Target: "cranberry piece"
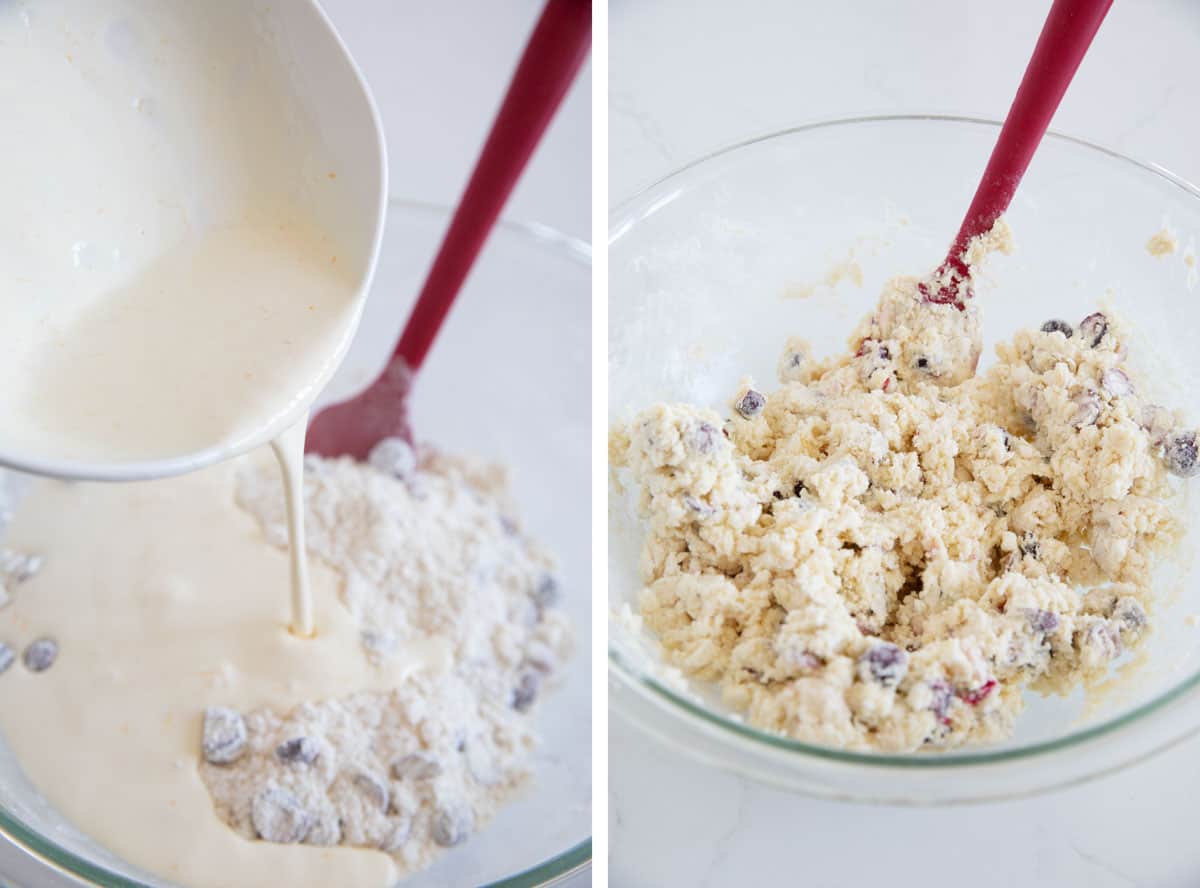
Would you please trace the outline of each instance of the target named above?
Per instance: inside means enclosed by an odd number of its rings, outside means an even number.
[[[1075,406],[1070,422],[1074,427],[1081,427],[1095,424],[1101,412],[1101,405],[1098,396],[1093,392],[1080,392],[1072,398],[1072,402]]]
[[[390,800],[390,793],[384,778],[366,771],[359,770],[352,776],[352,783],[368,802],[382,812],[387,812]]]
[[[863,681],[872,680],[886,687],[895,687],[902,681],[907,671],[908,663],[908,655],[902,648],[890,643],[882,642],[872,646],[858,659],[858,675]]]
[[[553,606],[560,600],[560,588],[557,580],[551,574],[542,574],[533,595],[533,601],[540,611]]]
[[[735,405],[736,411],[748,420],[760,414],[766,406],[766,397],[762,394],[752,389],[748,389],[744,395],[739,399]]]
[[[237,711],[224,707],[209,707],[205,712],[202,733],[202,748],[205,759],[210,763],[220,765],[232,763],[241,757],[246,748],[248,732],[244,719]]]
[[[1030,626],[1033,631],[1038,633],[1044,635],[1054,632],[1058,627],[1059,623],[1059,618],[1056,613],[1049,611],[1034,608],[1027,611],[1027,618]]]
[[[978,688],[959,692],[958,696],[966,703],[970,705],[977,705],[989,696],[999,683],[993,678],[989,678],[985,683]]]
[[[443,774],[443,765],[430,754],[425,752],[417,752],[405,756],[393,763],[391,769],[392,777],[398,780],[405,780],[410,779],[416,781],[431,780]]]
[[[466,841],[474,827],[474,821],[473,812],[466,805],[458,804],[439,809],[432,819],[430,826],[430,836],[436,844],[442,847],[453,847]]]
[[[718,429],[708,422],[701,422],[693,430],[690,441],[692,447],[700,454],[707,454],[713,451],[717,443]]]
[[[1079,328],[1082,339],[1092,347],[1098,346],[1108,332],[1108,320],[1102,313],[1094,313],[1082,319]]]
[[[1167,436],[1164,446],[1164,457],[1168,470],[1173,474],[1185,478],[1194,476],[1199,470],[1197,436],[1193,430],[1192,431],[1174,432]]]
[[[1105,391],[1114,397],[1123,397],[1133,393],[1133,386],[1127,375],[1121,370],[1117,368],[1110,368],[1103,373],[1101,382]]]
[[[932,701],[929,708],[943,725],[948,725],[952,722],[947,715],[955,695],[952,685],[943,679],[938,679],[929,683],[929,687],[932,697]]]
[[[23,663],[32,672],[42,672],[50,668],[56,660],[59,652],[58,642],[50,638],[40,638],[28,645],[23,653]]]
[[[1122,632],[1130,631],[1135,632],[1140,630],[1146,625],[1147,617],[1144,609],[1138,600],[1130,596],[1126,596],[1119,599],[1114,606],[1111,617],[1118,625],[1118,630]]]
[[[266,841],[277,843],[295,843],[303,841],[314,824],[314,818],[293,794],[281,788],[270,786],[256,794],[251,807],[251,820],[257,834]]]
[[[308,765],[312,764],[319,755],[320,747],[316,739],[306,736],[302,736],[287,740],[277,746],[275,753],[276,758],[281,762]]]
[[[1063,334],[1064,337],[1070,339],[1073,335],[1074,329],[1068,322],[1058,319],[1051,319],[1044,323],[1040,328],[1042,332],[1049,333],[1057,332]]]
[[[519,712],[527,712],[532,706],[540,689],[541,680],[539,674],[531,671],[523,674],[520,678],[517,685],[514,689],[511,702],[512,708]]]

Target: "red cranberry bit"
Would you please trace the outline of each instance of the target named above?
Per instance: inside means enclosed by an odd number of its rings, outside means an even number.
[[[958,697],[971,706],[977,705],[989,696],[999,683],[993,678],[989,678],[983,685],[975,689],[959,692]]]

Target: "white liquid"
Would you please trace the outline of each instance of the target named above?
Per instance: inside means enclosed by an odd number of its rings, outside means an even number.
[[[311,638],[314,633],[312,595],[308,575],[304,521],[303,482],[303,464],[305,431],[308,417],[306,413],[298,423],[270,443],[278,464],[284,489],[289,543],[290,580],[292,609],[291,631],[300,638]]]
[[[337,244],[315,224],[310,198],[316,188],[337,188],[336,171],[306,169],[318,161],[301,151],[305,129],[258,29],[269,27],[232,3],[201,4],[144,0],[10,0],[0,3],[0,101],[5,133],[0,142],[0,316],[5,320],[0,335],[0,456],[29,466],[28,458],[94,468],[207,454],[207,461],[265,441],[295,422],[330,376],[347,346],[361,308],[357,281],[343,269]]]
[[[218,819],[198,772],[201,715],[206,705],[229,705],[243,711],[266,705],[285,710],[301,702],[395,687],[412,670],[445,668],[449,662],[448,645],[436,641],[411,646],[381,669],[367,662],[353,617],[337,597],[338,578],[320,563],[312,564],[313,612],[320,631],[312,640],[288,632],[287,556],[265,540],[259,526],[233,503],[236,460],[176,479],[120,485],[38,481],[17,514],[6,541],[46,556],[43,568],[0,614],[0,637],[11,642],[49,635],[60,641],[60,656],[47,674],[33,674],[18,664],[0,677],[0,723],[4,737],[33,783],[63,814],[95,840],[137,865],[184,885],[384,886],[397,876],[391,857],[374,850],[247,842]]]

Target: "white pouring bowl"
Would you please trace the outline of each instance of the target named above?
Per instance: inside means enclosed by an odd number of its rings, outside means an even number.
[[[210,61],[213,77],[237,104],[241,83],[269,113],[257,116],[253,105],[238,106],[235,126],[220,134],[219,147],[231,153],[234,176],[213,188],[197,173],[195,192],[157,196],[157,201],[179,201],[177,241],[204,230],[238,223],[249,207],[267,207],[264,225],[291,225],[291,214],[332,237],[341,277],[351,289],[336,340],[325,342],[319,369],[295,390],[287,390],[251,423],[200,447],[117,460],[76,440],[69,453],[35,448],[0,435],[0,464],[43,475],[109,481],[141,480],[190,472],[262,445],[299,420],[337,369],[356,331],[380,250],[387,199],[386,147],[378,111],[363,77],[323,10],[312,0],[284,0],[275,3],[220,0],[200,6],[105,0],[86,9],[69,38],[80,46],[72,59],[82,78],[121,77],[139,92],[96,89],[101,100],[112,99],[92,127],[99,150],[127,137],[125,132],[103,132],[108,121],[127,126],[131,101],[142,111],[138,126],[162,126],[175,163],[203,167],[214,151],[201,126],[179,126],[191,107],[174,108],[155,103],[156,78],[179,57]],[[159,257],[108,230],[99,211],[83,225],[64,217],[61,233],[48,224],[40,239],[11,247],[8,274],[0,266],[0,288],[18,286],[18,276],[34,277],[49,263],[100,264],[94,296],[107,298],[103,288],[152,264]],[[125,213],[124,231],[144,218],[152,239],[159,216],[148,210],[150,198],[134,187],[137,177],[89,187],[110,173],[86,138],[51,149],[65,157],[64,181],[90,183],[77,203],[90,211],[97,193],[112,198],[112,217]],[[41,26],[63,27],[58,3],[0,5],[0,24],[15,43]],[[20,194],[8,220],[0,219],[0,234],[20,233],[21,220],[38,210],[40,184]],[[74,197],[49,180],[44,187],[50,214],[63,207],[69,218]],[[215,269],[213,280],[237,286],[235,275]]]

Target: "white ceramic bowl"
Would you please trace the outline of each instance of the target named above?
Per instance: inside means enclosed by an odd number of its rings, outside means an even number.
[[[546,696],[538,714],[541,744],[530,789],[502,811],[489,827],[439,860],[431,869],[404,880],[405,888],[444,886],[500,886],[521,888],[558,883],[590,864],[591,784],[590,553],[590,251],[587,245],[538,226],[502,223],[493,233],[420,376],[412,406],[418,437],[453,451],[468,451],[511,466],[514,493],[526,526],[559,558],[564,605],[574,623],[578,645],[559,686]],[[355,390],[377,371],[392,348],[449,219],[448,209],[392,202],[376,281],[357,337],[323,401],[335,400]],[[125,888],[159,887],[168,884],[128,865],[88,840],[46,803],[20,771],[20,765],[0,742],[0,832],[45,863],[37,884],[83,884]]]
[[[940,263],[997,136],[997,122],[936,117],[890,117],[835,121],[777,133],[711,155],[662,180],[614,211],[610,231],[610,421],[660,400],[700,403],[723,411],[742,374],[771,381],[786,336],[802,334],[822,356],[842,350],[854,324],[874,304],[884,280],[897,273],[922,273]],[[1089,702],[1081,692],[1062,700],[1031,695],[1014,737],[998,746],[936,755],[884,756],[814,746],[752,729],[713,702],[712,694],[659,670],[654,640],[617,619],[609,628],[612,705],[678,749],[762,780],[815,795],[916,804],[1019,795],[1082,780],[1151,754],[1200,728],[1200,629],[1186,618],[1200,612],[1200,581],[1189,565],[1200,524],[1200,496],[1185,500],[1189,530],[1180,555],[1159,571],[1153,634],[1112,691]],[[1141,333],[1130,354],[1158,401],[1183,409],[1200,424],[1200,316],[1195,307],[1197,270],[1182,253],[1157,260],[1144,247],[1166,221],[1193,253],[1200,233],[1200,192],[1168,173],[1075,139],[1053,134],[1041,146],[1008,214],[1018,242],[1017,254],[991,262],[979,300],[985,316],[985,366],[996,341],[1052,317],[1079,319],[1107,301]],[[630,501],[613,489],[610,498],[609,600],[615,612],[636,601],[641,530]]]
[[[236,221],[247,207],[273,206],[287,194],[319,230],[335,233],[339,263],[355,290],[354,305],[362,310],[380,250],[388,191],[387,156],[380,116],[365,80],[327,16],[315,0],[209,0],[202,12],[179,6],[168,16],[193,39],[184,58],[199,54],[220,72],[250,71],[280,108],[278,118],[269,122],[283,147],[274,155],[254,150],[263,132],[237,131],[246,167],[241,177],[225,183],[220,200],[208,193],[199,174],[187,197],[189,226],[218,225]],[[293,392],[276,417],[243,439],[139,461],[105,461],[96,454],[67,459],[12,446],[0,447],[0,464],[34,473],[65,478],[122,481],[163,477],[190,472],[265,444],[297,421],[312,393],[328,382],[354,331],[351,325],[323,377],[312,381],[313,389]],[[97,8],[98,32],[106,36],[104,46],[131,70],[139,69],[119,51],[123,34],[156,33],[140,16],[136,4],[110,2]],[[211,149],[200,135],[179,127],[171,142],[181,158]],[[85,171],[97,162],[82,142],[73,160]],[[69,239],[54,246],[54,255],[69,256]],[[160,194],[159,201],[174,204],[180,196]],[[18,16],[16,6],[0,10],[0,15]],[[102,180],[109,172],[99,168],[94,175]],[[153,78],[146,77],[153,98]],[[33,9],[35,20],[44,11]],[[328,170],[341,171],[331,179]]]

